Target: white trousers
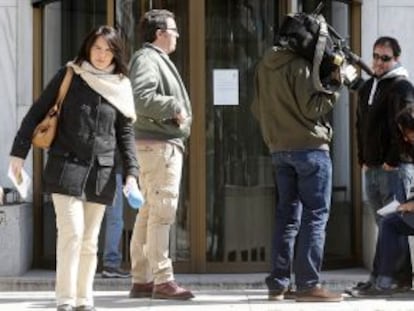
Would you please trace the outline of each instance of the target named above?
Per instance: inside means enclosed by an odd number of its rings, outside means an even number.
[[[180,183],[182,174],[183,156],[183,152],[178,146],[167,143],[151,143],[139,142],[137,146],[138,161],[140,166],[139,182],[145,199],[145,203],[140,209],[134,225],[130,248],[131,254],[131,267],[132,281],[135,283],[145,283],[153,281],[158,284],[174,280],[172,263],[169,257],[169,239],[170,229],[175,220],[176,212],[178,205]]]
[[[68,304],[73,306],[88,305],[93,306],[93,282],[97,264],[98,237],[102,220],[104,215],[105,205],[83,201],[71,196],[56,194],[52,194],[53,201],[56,215],[57,237],[56,266],[56,295],[57,305]]]

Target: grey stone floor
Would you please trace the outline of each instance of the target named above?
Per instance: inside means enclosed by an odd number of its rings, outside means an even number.
[[[354,311],[358,310],[365,311],[395,310],[402,311],[414,310],[414,294],[388,299],[357,299],[345,298],[344,302],[334,303],[298,303],[293,301],[271,302],[266,299],[266,293],[265,289],[235,290],[226,289],[224,290],[198,290],[194,291],[196,298],[190,301],[169,301],[145,299],[128,299],[126,291],[99,291],[95,292],[95,305],[98,311],[109,310],[118,311],[147,310],[156,311],[169,310],[216,311],[225,311],[229,310],[246,311],[298,311],[302,310],[313,311],[319,310],[323,311],[328,310],[337,311],[341,310]],[[53,291],[28,291],[26,292],[0,292],[0,310],[5,311],[56,310]]]
[[[111,310],[117,311],[144,310],[159,311],[164,310],[225,311],[229,310],[246,311],[299,311],[303,310],[312,311],[326,310],[339,311],[378,311],[383,310],[414,311],[414,293],[400,294],[388,299],[355,299],[344,295],[344,301],[339,303],[299,303],[287,300],[279,302],[267,301],[267,293],[263,281],[265,274],[220,274],[186,275],[180,274],[176,276],[178,282],[192,289],[196,297],[190,301],[170,301],[146,299],[128,299],[129,280],[113,280],[103,279],[97,276],[95,280],[95,304],[98,311]],[[29,272],[21,277],[13,278],[0,277],[0,311],[56,310],[53,291],[54,281],[54,273],[50,271],[37,271],[29,271]],[[347,287],[367,278],[369,273],[364,269],[348,269],[322,272],[322,282],[332,290],[341,292]]]

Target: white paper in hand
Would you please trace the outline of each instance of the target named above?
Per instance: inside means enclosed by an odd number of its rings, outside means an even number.
[[[31,180],[29,176],[23,168],[19,177],[15,176],[10,166],[9,165],[8,176],[11,180],[18,191],[20,195],[23,199],[26,199],[30,190]]]
[[[402,205],[400,203],[400,202],[394,199],[394,200],[389,203],[381,208],[382,209],[377,210],[377,214],[382,215],[380,216],[385,216],[391,213],[393,213],[397,211],[398,206]]]

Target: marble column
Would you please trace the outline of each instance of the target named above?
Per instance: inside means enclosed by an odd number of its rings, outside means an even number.
[[[7,176],[10,148],[15,134],[22,118],[33,101],[32,87],[33,67],[33,44],[32,40],[33,26],[33,9],[31,5],[31,1],[25,0],[0,0],[0,36],[1,40],[0,47],[0,122],[1,126],[0,135],[0,186],[6,187],[10,187],[11,183]],[[25,167],[30,174],[32,173],[32,159],[31,154],[28,155]]]

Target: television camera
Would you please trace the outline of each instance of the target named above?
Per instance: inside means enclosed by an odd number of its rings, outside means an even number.
[[[309,60],[313,65],[312,74],[315,87],[320,91],[327,93],[331,93],[340,87],[343,81],[346,86],[352,90],[357,90],[361,85],[363,81],[358,75],[355,65],[359,66],[363,70],[369,75],[373,75],[371,68],[363,62],[359,56],[352,52],[345,39],[341,37],[335,29],[325,21],[325,18],[320,13],[324,3],[321,2],[312,14],[302,13],[296,13],[288,14],[283,21],[278,33],[277,44],[281,46],[289,49]],[[334,79],[332,73],[336,73],[339,78]]]

